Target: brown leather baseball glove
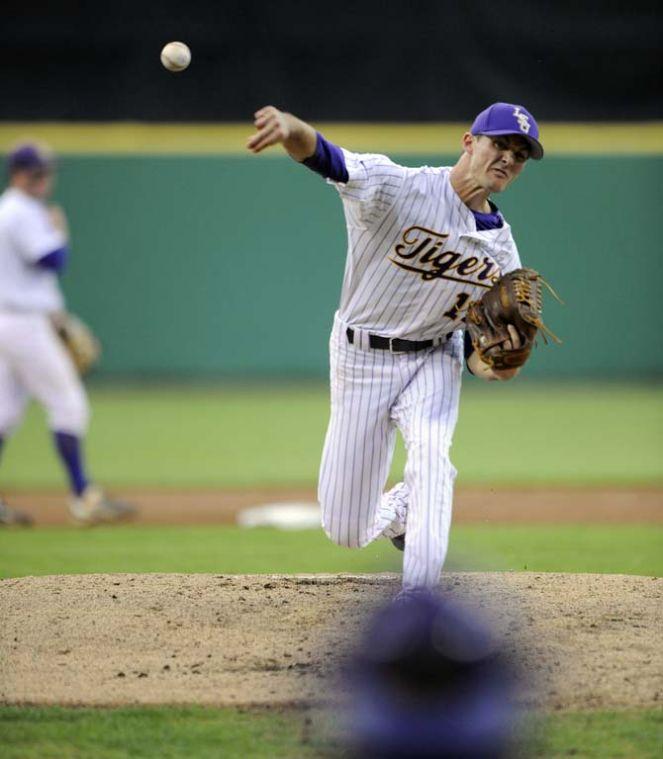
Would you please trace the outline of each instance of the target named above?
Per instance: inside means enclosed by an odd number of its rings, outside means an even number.
[[[558,343],[562,342],[542,322],[542,295],[541,288],[542,282],[559,301],[558,296],[534,269],[522,268],[503,275],[480,299],[469,304],[466,317],[466,327],[474,349],[485,363],[498,370],[518,368],[525,364],[535,343],[539,328],[546,342],[546,335]],[[513,349],[508,329],[509,324],[517,330],[521,343],[520,347]]]
[[[60,312],[50,315],[53,325],[65,348],[68,352],[78,372],[82,375],[86,374],[99,359],[101,352],[101,346],[98,340],[87,325],[73,314],[66,312]]]

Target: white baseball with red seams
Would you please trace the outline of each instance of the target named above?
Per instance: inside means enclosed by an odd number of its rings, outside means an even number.
[[[405,168],[380,155],[356,154],[343,150],[349,176],[348,183],[334,183],[342,197],[348,233],[348,251],[341,298],[330,341],[331,417],[324,448],[319,485],[324,530],[335,542],[351,547],[364,546],[381,535],[392,537],[406,532],[403,578],[404,589],[436,586],[447,552],[455,471],[449,456],[458,410],[463,362],[463,316],[468,301],[479,299],[500,274],[519,268],[521,264],[509,225],[478,232],[474,216],[451,186],[449,168]],[[401,354],[369,347],[369,334],[412,340],[437,339],[441,344],[422,350]],[[398,428],[407,447],[407,463],[403,481],[384,494]],[[353,329],[353,343],[348,342],[347,328]]]

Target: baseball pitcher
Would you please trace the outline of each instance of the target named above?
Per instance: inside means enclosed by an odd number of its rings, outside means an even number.
[[[58,277],[65,268],[69,253],[69,239],[66,219],[62,209],[47,203],[55,178],[55,161],[49,150],[34,144],[22,144],[7,157],[9,185],[0,198],[0,450],[13,429],[20,423],[29,397],[35,398],[45,409],[56,449],[67,474],[71,489],[70,512],[75,521],[85,524],[116,521],[134,515],[133,506],[107,499],[101,489],[91,483],[84,466],[82,440],[87,428],[89,412],[87,397],[78,372],[90,367],[98,352],[98,345],[81,321],[66,313]],[[30,524],[30,516],[12,508],[0,497],[0,525]]]
[[[347,547],[363,547],[378,537],[388,537],[404,553],[403,580],[404,592],[437,586],[447,550],[456,470],[448,456],[457,419],[463,364],[475,375],[487,380],[511,380],[528,357],[538,328],[542,327],[540,281],[535,271],[522,268],[510,226],[490,198],[516,181],[529,159],[540,160],[544,155],[535,118],[523,106],[497,102],[481,112],[461,140],[462,154],[453,167],[404,168],[383,155],[353,153],[334,145],[310,125],[269,105],[255,113],[255,132],[247,144],[254,154],[280,143],[290,156],[324,177],[342,196],[349,245],[341,296],[330,339],[331,413],[321,464],[319,491],[324,530],[333,541]],[[403,435],[408,455],[403,480],[385,493],[397,428]]]

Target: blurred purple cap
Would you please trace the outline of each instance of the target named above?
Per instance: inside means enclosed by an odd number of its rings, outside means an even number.
[[[516,700],[516,683],[512,666],[506,659],[495,636],[484,620],[449,596],[444,598],[422,591],[402,596],[373,617],[348,670],[351,696],[349,720],[350,735],[359,756],[384,759],[469,759],[504,756],[519,716]]]
[[[7,170],[11,174],[17,171],[27,171],[44,172],[53,170],[55,166],[55,159],[52,153],[47,149],[34,143],[23,143],[14,148],[8,155],[6,161]]]
[[[543,146],[539,141],[539,129],[536,121],[529,111],[520,105],[499,102],[493,104],[481,112],[475,119],[470,131],[474,135],[490,135],[494,136],[516,134],[524,138],[529,143],[531,150],[531,159],[540,160],[544,154]]]

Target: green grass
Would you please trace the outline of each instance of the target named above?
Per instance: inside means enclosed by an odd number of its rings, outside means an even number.
[[[301,743],[301,729],[293,715],[287,713],[244,713],[234,709],[217,710],[201,708],[159,708],[85,709],[0,707],[0,755],[4,759],[77,759],[88,757],[92,759],[151,758],[240,759],[264,757],[312,757],[317,755]]]
[[[190,386],[92,390],[93,422],[88,441],[88,456],[96,479],[111,486],[132,485],[186,487],[296,484],[309,485],[315,483],[328,415],[327,388],[322,385],[278,385],[202,388]],[[466,383],[452,456],[460,474],[459,483],[534,483],[604,484],[663,483],[663,389],[650,386],[596,384],[551,386],[529,382],[484,386],[472,380]],[[21,488],[63,486],[64,479],[53,452],[41,412],[33,407],[19,432],[7,447],[2,469],[2,486]],[[399,447],[394,472],[401,473],[404,457]]]
[[[335,546],[320,530],[285,532],[264,528],[251,530],[224,526],[158,527],[148,526],[125,526],[90,530],[59,528],[0,531],[0,577],[53,574],[129,572],[291,573],[400,571],[402,556],[385,540],[378,540],[363,550],[350,550]],[[518,570],[565,572],[598,572],[663,576],[663,528],[651,525],[594,526],[572,525],[498,526],[460,525],[452,528],[450,556],[445,567],[449,570]]]
[[[503,569],[516,571],[601,573],[663,576],[663,527],[658,525],[621,524],[617,525],[460,525],[452,528],[449,564],[468,569]]]
[[[626,759],[654,759],[663,755],[663,710],[625,712],[600,712],[557,714],[542,720],[534,740],[535,746],[527,755],[553,758],[574,756],[583,759],[610,759],[622,757]]]
[[[353,551],[336,546],[320,530],[284,532],[269,528],[248,529],[236,527],[216,526],[157,527],[128,525],[115,528],[100,528],[89,530],[62,528],[45,528],[26,531],[0,531],[0,576],[37,575],[59,573],[157,572],[269,573],[370,572],[382,567],[398,569],[397,554],[387,541],[378,541],[361,551]]]
[[[279,757],[295,759],[342,755],[338,744],[325,724],[329,717],[310,717],[308,713],[299,711],[242,711],[235,709],[211,709],[199,707],[173,708],[72,709],[60,708],[1,707],[0,712],[0,748],[2,759],[137,759],[158,757],[162,759],[216,758],[233,759]],[[533,734],[522,749],[522,755],[528,757],[621,757],[645,759],[659,757],[662,739],[663,716],[661,711],[615,713],[559,714],[535,721],[527,732]]]

